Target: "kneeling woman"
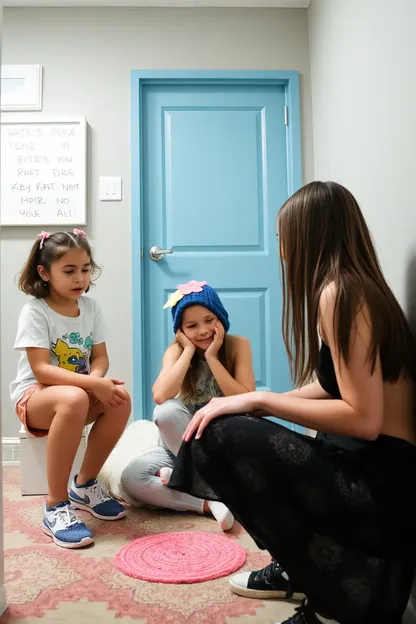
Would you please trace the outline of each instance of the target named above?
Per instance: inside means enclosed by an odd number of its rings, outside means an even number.
[[[155,507],[212,514],[224,531],[232,528],[234,519],[230,511],[221,503],[174,491],[166,487],[185,431],[194,413],[213,398],[250,392],[255,389],[255,385],[250,344],[246,338],[227,335],[230,325],[228,314],[215,290],[205,283],[192,281],[185,285],[180,285],[177,292],[172,295],[165,306],[172,309],[173,324],[176,340],[165,352],[162,369],[153,387],[153,396],[157,406],[154,411],[154,420],[160,431],[159,447],[131,461],[122,474],[122,487],[132,498]]]
[[[290,594],[305,594],[307,598],[286,624],[316,624],[323,622],[350,624],[399,624],[409,596],[415,565],[416,514],[413,510],[416,469],[415,387],[416,365],[416,345],[403,312],[383,277],[365,220],[352,194],[339,184],[314,182],[301,189],[284,204],[278,218],[284,299],[283,333],[298,390],[283,394],[259,392],[214,399],[195,414],[186,431],[169,486],[202,497],[217,496],[279,565],[275,568],[281,579],[273,579],[273,586],[290,587]],[[259,416],[267,414],[318,431],[317,438],[303,436]]]

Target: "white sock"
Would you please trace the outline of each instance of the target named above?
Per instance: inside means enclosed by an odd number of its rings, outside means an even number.
[[[207,501],[209,507],[214,517],[217,521],[223,531],[228,531],[233,527],[234,519],[233,515],[227,507],[223,504],[219,502],[211,501]]]
[[[159,476],[162,482],[162,484],[166,486],[169,482],[173,469],[168,467],[164,467],[159,470]]]

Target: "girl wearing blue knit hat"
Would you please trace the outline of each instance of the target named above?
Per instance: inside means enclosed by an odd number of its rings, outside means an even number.
[[[164,307],[170,307],[176,339],[166,350],[161,371],[153,387],[153,397],[157,405],[154,411],[154,421],[160,430],[159,447],[131,461],[122,474],[122,487],[133,499],[157,507],[173,509],[179,511],[193,511],[201,513],[212,513],[223,530],[231,530],[234,520],[232,514],[221,502],[207,501],[166,487],[185,431],[194,413],[215,397],[229,396],[250,392],[255,389],[255,381],[250,344],[246,338],[228,335],[230,324],[228,315],[216,291],[205,282],[192,281],[178,286],[178,290],[170,296]]]

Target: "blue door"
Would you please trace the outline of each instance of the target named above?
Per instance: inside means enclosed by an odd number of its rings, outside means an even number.
[[[276,227],[276,213],[293,189],[289,189],[288,150],[285,85],[256,83],[235,85],[213,80],[209,85],[190,81],[164,84],[144,84],[141,93],[141,224],[142,258],[140,266],[141,296],[134,296],[134,318],[136,337],[140,327],[140,341],[135,339],[135,349],[141,343],[140,354],[135,353],[135,361],[141,358],[140,374],[135,369],[135,418],[151,418],[154,405],[151,394],[151,387],[159,372],[164,351],[173,338],[170,308],[164,311],[163,304],[179,284],[192,280],[205,280],[217,290],[230,315],[231,333],[247,336],[251,341],[258,389],[288,390],[291,386],[287,357],[281,334],[282,303]],[[153,246],[170,253],[150,257]],[[137,244],[132,251],[137,255]]]

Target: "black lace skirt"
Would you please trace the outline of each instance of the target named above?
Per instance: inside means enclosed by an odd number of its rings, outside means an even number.
[[[306,594],[316,611],[345,624],[399,624],[409,596],[416,562],[416,513],[413,509],[416,499],[416,447],[405,441],[382,435],[373,443],[340,446],[325,436],[307,437],[267,420],[244,415],[220,417],[208,426],[200,439],[182,444],[168,487],[206,499],[223,501],[260,547],[267,550],[285,569],[297,587]]]

